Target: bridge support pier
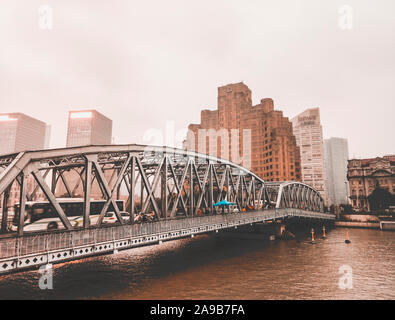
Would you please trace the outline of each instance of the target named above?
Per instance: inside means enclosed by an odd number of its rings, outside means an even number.
[[[281,221],[276,224],[276,237],[278,238],[282,238],[284,233],[286,229],[285,225],[284,225]]]
[[[285,239],[283,238],[290,239],[295,238],[295,235],[286,228],[286,224],[284,222],[280,221],[279,221],[277,225],[277,228],[276,237],[280,239]]]

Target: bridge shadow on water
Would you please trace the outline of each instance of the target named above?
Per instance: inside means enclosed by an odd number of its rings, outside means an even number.
[[[365,299],[389,297],[394,298],[393,292],[395,277],[393,265],[394,258],[392,245],[395,234],[380,232],[376,230],[350,230],[351,244],[344,244],[346,229],[328,229],[326,240],[322,238],[322,233],[316,226],[316,243],[311,245],[310,226],[302,230],[296,229],[291,230],[296,236],[295,240],[267,241],[239,236],[231,237],[224,232],[165,242],[161,245],[148,246],[121,251],[117,254],[93,257],[53,266],[53,290],[41,290],[38,286],[40,275],[37,270],[0,276],[0,299],[6,299],[186,299]],[[339,275],[338,270],[341,265],[352,265],[354,277],[354,290],[342,290],[338,288]]]
[[[236,239],[210,234],[166,242],[161,245],[155,245],[125,250],[113,255],[99,256],[53,265],[53,289],[41,290],[39,286],[40,272],[36,270],[0,276],[0,299],[73,299],[96,298],[129,288],[136,288],[136,299],[138,299],[138,289],[150,281],[214,263],[220,261],[237,257],[256,251],[275,244],[269,241],[256,241],[249,239]]]
[[[243,237],[243,229],[247,234],[251,231],[248,226],[232,231],[232,238],[227,231],[196,236],[195,238],[185,238],[154,245],[120,251],[115,254],[92,257],[53,265],[53,289],[43,290],[39,288],[39,280],[42,274],[37,270],[0,276],[0,299],[70,299],[99,298],[127,289],[129,298],[138,299],[139,290],[152,281],[206,266],[212,264],[220,264],[234,258],[239,259],[244,256],[271,247],[281,250],[281,241],[268,241],[268,234],[256,239]],[[289,225],[289,229],[296,235],[294,242],[310,244],[308,235],[311,227],[298,223]]]

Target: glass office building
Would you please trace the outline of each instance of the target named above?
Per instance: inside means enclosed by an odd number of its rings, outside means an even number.
[[[19,152],[29,150],[37,150],[44,149],[47,138],[48,131],[47,130],[47,125],[41,121],[21,113],[9,113],[5,114],[0,114],[0,154],[5,154]]]
[[[66,143],[67,147],[90,145],[106,145],[111,144],[112,136],[112,120],[111,120],[95,110],[86,110],[82,111],[69,111],[68,124],[67,139]]]

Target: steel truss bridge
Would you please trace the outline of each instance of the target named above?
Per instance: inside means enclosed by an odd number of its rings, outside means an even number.
[[[0,250],[0,273],[15,271],[35,266],[71,260],[103,253],[111,253],[120,250],[208,232],[250,224],[289,218],[327,220],[334,220],[334,215],[325,213],[323,200],[320,194],[308,185],[297,182],[266,182],[250,171],[229,161],[201,154],[168,147],[157,147],[131,144],[133,145],[120,145],[92,146],[24,152],[0,157],[0,195],[2,200]],[[38,232],[25,232],[25,207],[27,202],[37,200],[40,196],[45,197],[63,225],[56,230],[46,230]],[[68,198],[83,197],[82,214],[83,223],[79,226],[73,225],[59,201],[59,188],[65,192]],[[15,231],[11,231],[7,226],[9,211],[8,201],[12,190],[18,191],[20,214],[16,215]],[[99,190],[101,199],[105,202],[95,222],[91,221],[91,197],[94,189]],[[125,219],[117,205],[122,189],[127,195],[125,210],[129,213],[129,219]],[[222,200],[233,201],[238,209],[232,210],[212,206]],[[143,215],[150,213],[153,218],[151,222],[135,223],[134,218],[140,211]],[[111,205],[118,221],[110,224],[103,221]]]

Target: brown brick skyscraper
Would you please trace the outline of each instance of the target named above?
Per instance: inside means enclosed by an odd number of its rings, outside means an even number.
[[[201,110],[201,124],[192,124],[188,126],[189,131],[186,143],[186,149],[212,154],[221,157],[229,159],[237,163],[232,152],[243,158],[250,157],[250,164],[242,161],[241,165],[248,167],[254,172],[267,181],[276,181],[295,180],[300,181],[300,151],[292,130],[292,125],[288,118],[284,117],[282,111],[274,110],[273,100],[269,98],[262,99],[260,104],[252,107],[251,91],[243,82],[224,86],[218,88],[218,110]],[[214,139],[204,136],[204,132],[217,132]],[[216,139],[217,149],[213,153],[211,148]],[[235,132],[239,133],[238,137],[231,139]],[[247,142],[251,140],[251,146],[246,146]],[[246,135],[250,131],[250,136],[246,139]]]

